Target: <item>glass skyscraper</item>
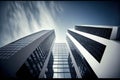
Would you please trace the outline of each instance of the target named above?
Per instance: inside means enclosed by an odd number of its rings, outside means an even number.
[[[72,73],[74,72],[75,74],[75,70],[73,68],[72,71],[70,70],[72,65],[70,65],[71,62],[69,60],[69,51],[66,44],[64,43],[55,43],[52,51],[51,58],[49,62],[48,69],[50,71],[47,71],[47,78],[72,78],[77,77]],[[52,73],[52,77],[51,75]]]
[[[75,70],[72,64],[72,63],[66,43],[54,43],[55,35],[55,34],[54,30],[43,30],[39,32],[38,32],[20,39],[9,44],[5,46],[0,48],[0,77],[4,79],[32,79],[49,78],[76,78],[76,75]]]
[[[74,67],[78,77],[79,78],[81,77],[85,79],[87,78],[91,79],[95,78],[120,78],[120,71],[119,67],[120,67],[119,61],[120,53],[119,55],[120,49],[119,51],[120,46],[119,39],[120,38],[119,33],[120,35],[119,27],[115,26],[110,26],[92,25],[82,25],[80,26],[75,26],[75,28],[73,29],[68,29],[67,34],[66,32],[67,36],[66,38],[68,47],[70,49],[70,53],[71,59],[73,63]]]
[[[54,30],[44,30],[33,34],[20,39],[5,46],[1,48],[0,49],[0,77],[3,78],[7,78],[24,79],[34,79],[43,78],[44,76],[45,71],[49,60],[49,56],[50,57],[53,44],[54,44],[55,34]]]
[[[0,77],[4,79],[18,79],[23,80],[21,79],[29,80],[33,79],[50,78],[80,78],[87,79],[108,78],[120,78],[120,71],[119,67],[120,67],[119,61],[120,55],[120,41],[119,43],[120,35],[120,29],[116,26],[108,26],[84,25],[80,25],[82,26],[77,26],[76,25],[74,29],[68,29],[66,35],[66,43],[55,43],[55,31],[53,30],[43,30],[28,36],[22,38],[11,43],[0,48]]]

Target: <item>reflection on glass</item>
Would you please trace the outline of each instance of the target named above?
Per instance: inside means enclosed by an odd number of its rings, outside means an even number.
[[[58,78],[57,75],[57,73],[54,73],[53,78]]]
[[[54,61],[61,61],[59,62],[69,61],[66,59],[54,59]]]
[[[64,64],[60,65],[57,64],[56,66],[54,63],[53,68],[69,68],[69,66],[65,64],[64,66]]]
[[[71,78],[71,77],[70,73],[57,73],[55,72],[53,76],[53,78]]]
[[[67,78],[71,78],[71,77],[70,73],[64,73],[65,76],[63,77]]]
[[[62,43],[56,43],[53,48],[53,52],[52,50],[53,56],[53,67],[52,65],[53,69],[53,73],[54,71],[53,78],[71,78],[71,76],[68,64],[68,56],[69,52],[65,43],[64,44]]]
[[[59,64],[57,65],[62,64],[68,64],[68,62],[54,62],[54,64]]]
[[[70,72],[69,69],[70,68],[57,68],[59,69],[54,68],[53,71],[56,72]]]

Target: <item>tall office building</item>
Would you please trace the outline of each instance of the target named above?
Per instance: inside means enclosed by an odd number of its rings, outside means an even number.
[[[54,43],[55,35],[55,34],[54,30],[44,30],[33,34],[20,39],[5,46],[1,48],[0,49],[0,77],[3,78],[7,78],[24,79],[35,79],[44,78],[44,76],[48,63],[51,53],[52,48]]]
[[[46,72],[46,78],[76,78],[76,74],[74,68],[73,66],[72,68],[71,59],[69,55],[69,51],[67,47],[66,43],[55,43],[53,47],[51,57],[48,64],[48,70]]]
[[[31,79],[50,78],[81,78],[85,79],[87,78],[91,79],[96,78],[120,78],[120,71],[119,67],[120,67],[119,61],[120,53],[120,41],[119,43],[120,37],[120,28],[119,28],[115,26],[112,27],[104,26],[82,25],[84,26],[75,26],[75,29],[68,29],[66,37],[67,43],[54,43],[55,35],[55,34],[54,30],[44,30],[25,37],[11,43],[5,46],[0,48],[0,77],[3,78],[8,78],[23,79],[27,80]]]
[[[84,25],[80,26],[75,26],[75,29],[68,29],[67,34],[67,38],[66,36],[67,41],[67,45],[69,48],[70,52],[70,56],[74,67],[78,78],[112,78],[120,78],[120,66],[119,62],[120,54],[120,44],[119,39],[120,41],[120,28],[115,26],[103,26],[87,25]]]
[[[74,67],[73,67],[71,59],[69,55],[69,51],[66,44],[64,43],[54,43],[55,35],[55,34],[54,30],[45,30],[38,32],[20,39],[5,46],[0,48],[0,77],[2,78],[23,79],[31,80],[32,79],[49,78],[76,78],[76,75]]]

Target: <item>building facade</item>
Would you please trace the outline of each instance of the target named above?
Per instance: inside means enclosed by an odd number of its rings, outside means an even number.
[[[69,53],[69,51],[67,47],[66,43],[55,43],[52,51],[51,57],[48,64],[49,64],[48,67],[48,71],[46,71],[47,76],[45,77],[48,78],[76,78],[76,74],[74,68],[75,67],[72,67],[70,58]]]
[[[4,78],[8,78],[23,79],[35,79],[44,78],[44,76],[48,63],[51,53],[52,48],[54,43],[55,35],[55,34],[54,30],[44,30],[33,34],[20,39],[5,46],[0,48],[0,77]]]
[[[75,29],[68,29],[67,33],[66,34],[66,43],[54,43],[55,38],[55,34],[54,30],[44,30],[22,38],[0,48],[0,77],[3,78],[10,78],[30,80],[30,79],[51,78],[81,78],[86,79],[109,78],[120,78],[120,66],[119,61],[120,53],[120,40],[119,42],[120,36],[120,28],[119,28],[115,26],[104,26],[86,25],[82,25],[80,26],[75,26]]]
[[[20,39],[9,44],[0,48],[0,77],[4,79],[23,79],[27,80],[45,78],[77,78],[75,70],[72,64],[72,63],[66,43],[54,43],[55,35],[55,34],[54,30],[44,30],[39,32],[38,32]]]
[[[119,33],[120,35],[119,27],[115,26],[104,26],[86,25],[83,25],[79,26],[75,26],[75,29],[68,29],[67,34],[67,38],[66,36],[67,42],[67,44],[69,48],[70,52],[70,56],[74,66],[75,70],[79,79],[81,77],[84,78],[120,78],[120,69],[119,71],[120,63],[119,65],[120,50]]]

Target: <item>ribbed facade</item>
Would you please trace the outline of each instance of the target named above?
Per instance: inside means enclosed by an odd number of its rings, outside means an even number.
[[[75,29],[68,29],[67,34],[66,41],[67,39],[67,44],[70,50],[70,53],[71,59],[73,63],[75,70],[77,74],[78,78],[119,78],[120,76],[120,71],[119,69],[120,65],[116,63],[119,63],[119,60],[118,55],[120,58],[119,49],[120,45],[118,39],[117,40],[118,36],[117,36],[119,33],[119,27],[115,26],[103,26],[87,25],[83,25],[81,26],[75,26]]]
[[[66,43],[55,43],[52,51],[51,57],[48,64],[49,64],[48,67],[48,71],[46,71],[46,78],[75,78],[76,77],[76,73],[75,72],[74,67],[72,67],[71,60],[69,56],[69,51],[67,46]]]

